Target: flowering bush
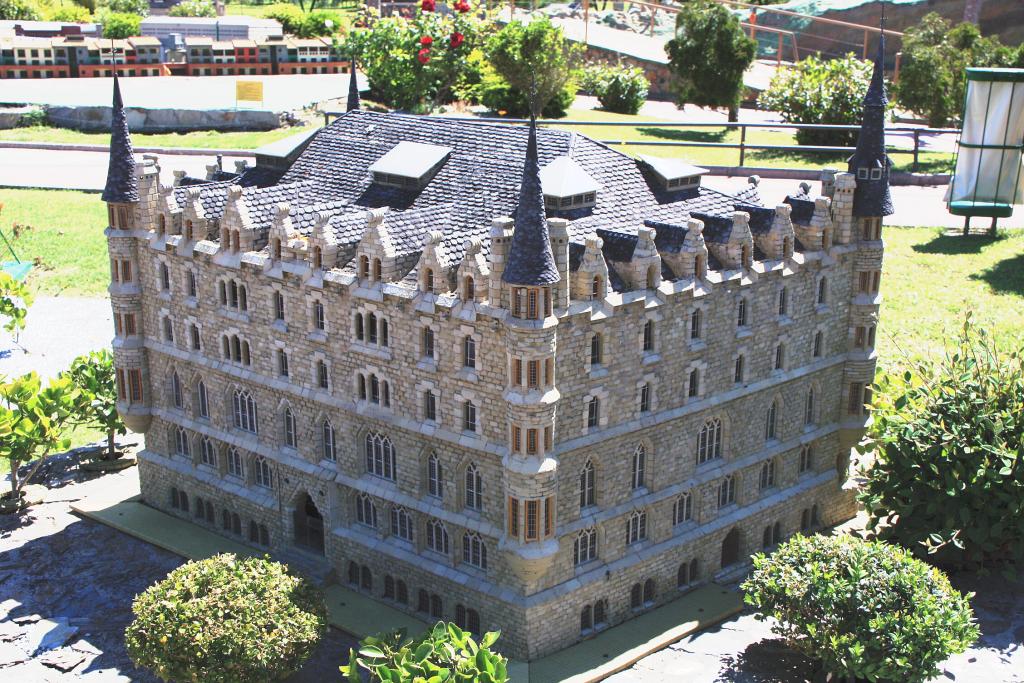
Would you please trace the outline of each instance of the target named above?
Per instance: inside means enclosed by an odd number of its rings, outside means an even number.
[[[356,55],[361,69],[368,77],[373,95],[388,107],[412,111],[428,111],[453,100],[461,85],[476,67],[469,57],[483,42],[492,24],[477,17],[467,0],[459,0],[450,6],[453,11],[448,14],[438,13],[435,0],[421,0],[418,11],[412,18],[396,16],[384,18],[372,16],[367,27],[350,33],[341,51]]]

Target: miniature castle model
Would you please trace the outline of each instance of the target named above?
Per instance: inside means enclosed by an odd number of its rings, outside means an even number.
[[[523,660],[542,656],[679,596],[702,582],[737,576],[752,553],[795,533],[848,519],[856,509],[847,481],[850,450],[862,436],[873,369],[883,217],[891,213],[883,125],[885,98],[879,50],[856,152],[846,173],[824,171],[821,197],[809,197],[809,184],[774,207],[762,207],[754,181],[733,197],[701,186],[702,170],[668,159],[635,160],[581,135],[553,130],[361,111],[353,93],[349,112],[316,134],[291,164],[221,171],[161,188],[156,158],[135,162],[117,81],[107,190],[119,409],[130,428],[147,436],[138,467],[146,503],[293,561],[333,568],[339,581],[426,619],[445,618],[474,631],[501,628],[504,651]]]

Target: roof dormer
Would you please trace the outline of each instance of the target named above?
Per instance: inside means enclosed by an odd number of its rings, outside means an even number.
[[[406,141],[402,141],[368,167],[375,183],[407,189],[419,189],[425,186],[440,169],[451,154],[452,148],[437,145]]]
[[[694,189],[700,186],[702,175],[709,173],[707,169],[690,164],[678,159],[650,156],[640,156],[641,160],[654,174],[661,184],[661,189],[671,192]]]
[[[568,156],[559,156],[540,170],[540,177],[546,208],[550,210],[568,210],[594,206],[596,202],[596,195],[602,186],[595,180],[576,162]]]

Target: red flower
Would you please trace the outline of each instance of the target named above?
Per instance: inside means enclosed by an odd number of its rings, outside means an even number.
[[[427,12],[431,12],[435,11],[436,3],[435,5],[435,0],[422,0],[421,7],[422,11]]]
[[[417,60],[422,64],[426,64],[430,59],[430,50],[427,48],[423,48],[418,51]]]
[[[420,44],[425,47],[430,47],[433,42],[433,38],[430,36],[423,36],[420,40]]]
[[[455,3],[454,7],[458,12],[463,13],[468,12],[470,9],[469,3],[464,0],[459,0],[461,1]]]
[[[459,32],[454,32],[450,37],[450,46],[453,48],[457,48],[463,44],[464,40],[464,35]]]

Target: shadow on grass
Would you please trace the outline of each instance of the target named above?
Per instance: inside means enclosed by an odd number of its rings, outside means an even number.
[[[978,235],[962,235],[940,232],[928,243],[912,245],[912,249],[915,253],[952,255],[963,254],[978,254],[986,247],[1005,238],[1005,235],[998,235],[994,237]]]
[[[1001,261],[989,268],[977,273],[973,273],[968,277],[973,280],[980,280],[986,282],[995,292],[1020,295],[1024,297],[1024,254],[1020,254]]]
[[[747,157],[751,162],[760,161],[770,164],[797,163],[807,166],[827,167],[845,170],[848,157],[846,153],[837,153],[790,150],[752,150],[747,153]],[[916,173],[931,174],[951,173],[953,169],[953,155],[935,156],[928,155],[920,159]],[[893,162],[893,172],[912,172],[912,157],[904,154],[891,155]]]
[[[653,127],[639,126],[635,129],[640,133],[653,138],[658,138],[666,140],[693,142],[723,142],[728,131],[723,129],[718,131],[710,130],[689,130],[674,128],[661,128]]]

